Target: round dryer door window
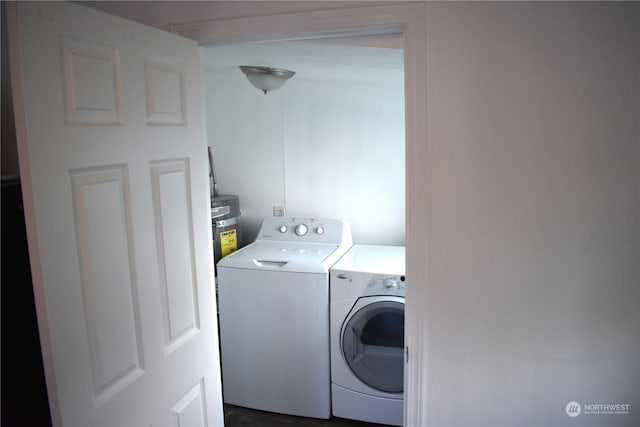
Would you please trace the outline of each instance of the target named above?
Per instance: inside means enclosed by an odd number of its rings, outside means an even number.
[[[377,390],[390,393],[403,393],[404,341],[404,299],[400,297],[376,296],[361,298],[357,301],[344,324],[342,335],[342,345],[343,355],[352,372],[362,381],[369,386]]]

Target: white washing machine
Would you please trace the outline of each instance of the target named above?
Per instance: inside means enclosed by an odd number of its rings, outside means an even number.
[[[253,243],[221,259],[217,265],[223,397],[225,403],[272,412],[325,419],[331,417],[330,380],[329,282],[329,268],[352,247],[351,229],[343,220],[283,217],[270,217],[264,220],[257,238]]]
[[[331,363],[332,414],[338,417],[399,426],[403,424],[404,342],[405,248],[400,246],[386,246],[354,245],[332,268],[330,274]]]

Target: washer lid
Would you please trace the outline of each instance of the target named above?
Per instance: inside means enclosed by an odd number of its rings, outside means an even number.
[[[285,242],[271,242],[259,241],[247,247],[239,257],[250,258],[261,260],[267,260],[291,262],[291,261],[316,263],[321,262],[334,251],[338,248],[336,244],[305,244]]]
[[[263,269],[287,271],[318,272],[326,272],[335,260],[331,261],[333,255],[340,246],[333,244],[320,244],[285,242],[257,241],[219,260],[218,267],[229,267]]]

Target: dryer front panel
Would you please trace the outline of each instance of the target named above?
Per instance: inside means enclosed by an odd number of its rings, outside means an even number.
[[[404,342],[404,298],[389,296],[374,296],[359,298],[342,325],[341,348],[344,359],[353,374],[364,383],[373,389],[387,393],[403,394]]]

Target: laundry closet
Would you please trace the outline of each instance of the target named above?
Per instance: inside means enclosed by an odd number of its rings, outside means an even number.
[[[403,49],[316,42],[282,42],[201,49],[204,77],[207,136],[213,159],[217,191],[240,195],[243,233],[248,245],[217,263],[217,281],[224,403],[266,411],[315,418],[338,417],[394,425],[403,425],[405,164]],[[296,73],[280,88],[263,93],[242,74],[249,67],[264,73],[264,66]],[[330,276],[331,269],[339,263],[344,270]],[[342,327],[344,322],[353,333],[349,340]],[[349,366],[352,359],[363,361]]]

